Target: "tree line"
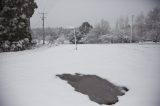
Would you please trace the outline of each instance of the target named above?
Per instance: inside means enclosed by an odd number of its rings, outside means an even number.
[[[142,13],[134,17],[133,23],[131,26],[130,17],[123,18],[119,18],[116,22],[116,24],[114,28],[111,27],[109,22],[105,20],[101,20],[100,22],[93,26],[88,22],[83,22],[79,27],[73,28],[62,28],[64,27],[56,28],[45,28],[45,41],[50,44],[70,44],[75,43],[75,35],[76,37],[76,42],[79,44],[89,44],[114,43],[145,42],[147,41],[158,42],[160,41],[160,8],[158,7],[157,7],[152,10],[146,15]],[[30,26],[30,19],[34,13],[34,12],[37,7],[37,5],[34,0],[0,0],[0,52],[7,51],[15,51],[24,50],[30,48],[33,44],[40,43],[41,45],[42,37],[42,28],[31,29]]]
[[[114,28],[111,28],[111,27],[108,21],[104,20],[102,20],[94,26],[92,25],[88,22],[84,22],[78,27],[74,29],[73,28],[62,28],[64,27],[56,28],[47,28],[45,29],[45,33],[46,37],[45,38],[47,42],[53,44],[58,43],[62,44],[69,43],[75,43],[74,36],[74,31],[75,29],[75,34],[77,43],[80,44],[86,44],[90,43],[94,44],[109,43],[130,43],[151,41],[152,42],[159,42],[160,40],[160,8],[158,7],[156,7],[147,14],[145,15],[142,13],[139,14],[133,18],[133,23],[131,27],[131,21],[130,17],[122,17],[117,20]],[[38,39],[41,40],[42,38],[42,28],[32,29],[32,34],[34,39]],[[131,32],[132,33],[132,37],[131,34]]]

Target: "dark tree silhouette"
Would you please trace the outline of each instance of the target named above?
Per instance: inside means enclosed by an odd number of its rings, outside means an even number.
[[[34,12],[35,8],[37,8],[37,6],[34,0],[1,0],[0,3],[1,7],[0,5],[0,42],[1,46],[0,47],[3,48],[3,45],[7,40],[8,44],[7,42],[8,49],[10,49],[13,42],[17,42],[24,39],[28,39],[30,43],[32,39],[31,37],[30,24],[30,19],[32,16]],[[25,47],[22,48],[25,49]],[[14,46],[16,46],[15,44]]]
[[[87,22],[83,22],[81,26],[79,28],[80,33],[83,35],[87,35],[92,28],[93,28],[92,25],[91,25]]]

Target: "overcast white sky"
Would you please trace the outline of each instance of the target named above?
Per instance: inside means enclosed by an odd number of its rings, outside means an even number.
[[[102,19],[109,21],[112,27],[117,19],[118,18],[123,16],[124,17],[129,16],[130,18],[132,14],[136,15],[137,14],[142,13],[140,12],[146,13],[157,5],[159,5],[160,7],[160,2],[156,2],[156,0],[35,0],[37,2],[38,8],[39,9],[36,9],[35,13],[31,19],[31,27],[33,28],[37,27],[41,27],[42,22],[40,18],[40,14],[38,13],[44,12],[48,13],[46,15],[45,26],[48,27],[69,27],[74,26],[76,27],[82,24],[82,22],[87,21],[91,23],[93,25],[100,21]]]

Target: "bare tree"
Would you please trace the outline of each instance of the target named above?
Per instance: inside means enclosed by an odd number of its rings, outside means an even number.
[[[146,19],[146,26],[147,32],[146,33],[148,38],[155,42],[159,42],[160,40],[160,8],[158,7],[157,7],[152,11],[150,11]]]
[[[139,14],[135,20],[134,29],[134,31],[135,35],[134,35],[137,39],[139,41],[145,41],[146,38],[145,33],[145,17],[143,13]]]

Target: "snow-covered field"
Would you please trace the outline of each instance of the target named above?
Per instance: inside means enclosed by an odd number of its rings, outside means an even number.
[[[78,51],[74,50],[74,45],[63,45],[54,47],[46,48],[38,48],[38,49],[19,52],[5,53],[0,53],[0,93],[4,106],[99,106],[98,104],[90,101],[88,97],[84,95],[74,91],[74,89],[64,81],[54,76],[57,74],[66,73],[72,73],[95,74],[112,82],[118,85],[122,85],[126,86],[131,90],[125,94],[127,95],[120,97],[120,101],[113,106],[160,106],[160,45],[152,44],[110,44],[106,45],[78,45]]]

